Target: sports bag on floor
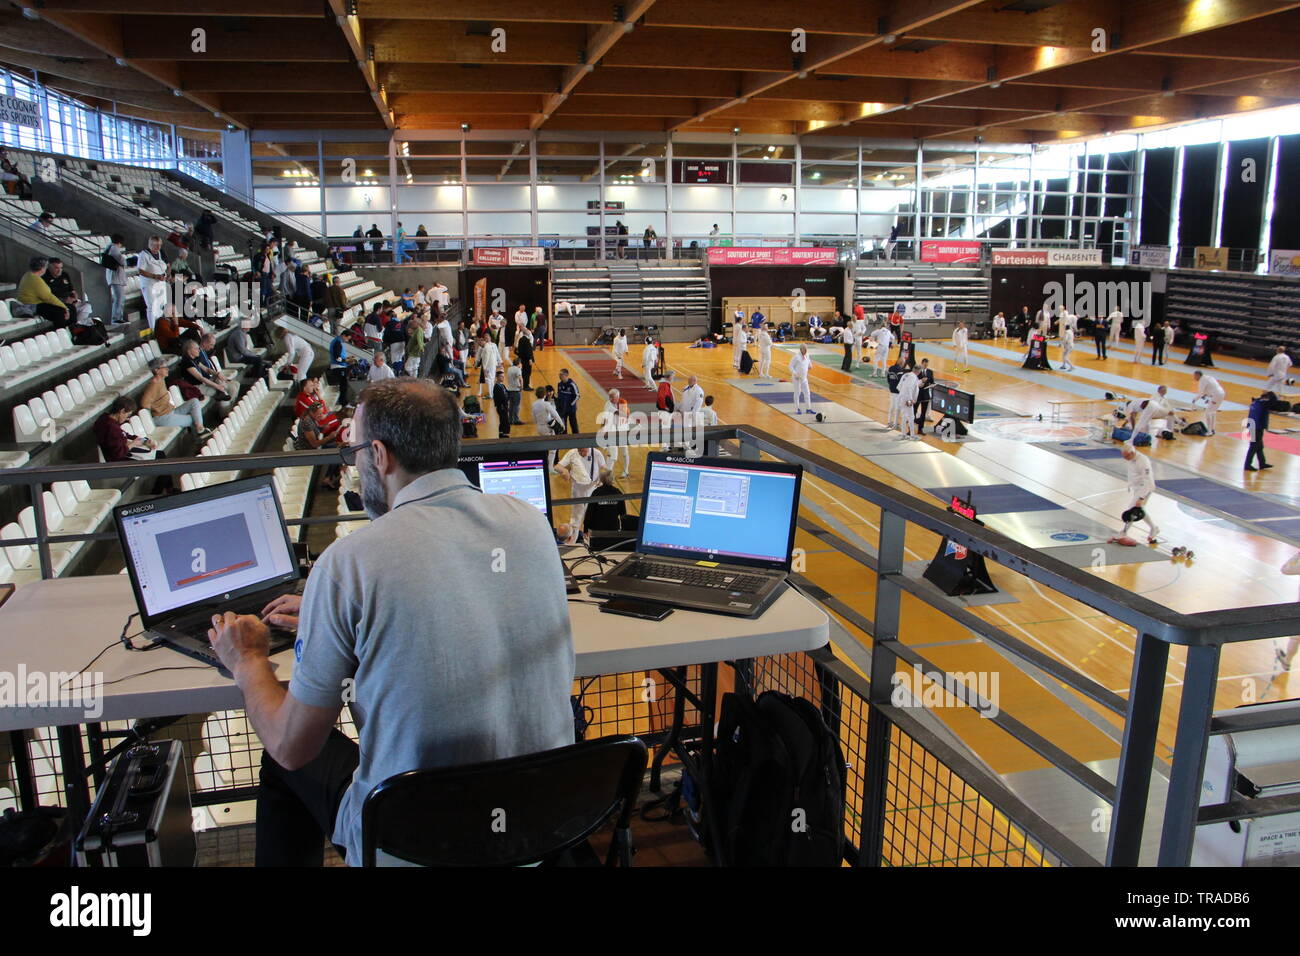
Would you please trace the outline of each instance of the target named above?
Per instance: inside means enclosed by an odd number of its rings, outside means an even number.
[[[838,740],[811,702],[770,690],[753,699],[732,692],[723,696],[716,751],[714,794],[722,831],[717,841],[731,864],[747,866],[841,866],[844,848],[845,764]]]

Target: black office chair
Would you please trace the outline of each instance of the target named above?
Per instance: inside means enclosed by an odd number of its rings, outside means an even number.
[[[604,866],[631,866],[632,848],[630,822],[647,762],[647,746],[636,736],[613,736],[529,755],[464,766],[412,771],[392,776],[371,790],[362,808],[362,866],[376,866],[379,851],[406,863],[423,866],[519,866],[533,864],[553,865],[566,852],[584,843],[600,826],[617,813],[617,821]]]

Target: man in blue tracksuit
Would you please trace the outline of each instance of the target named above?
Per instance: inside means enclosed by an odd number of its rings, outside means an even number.
[[[570,377],[568,369],[561,369],[559,373],[560,379],[556,389],[556,411],[564,422],[568,433],[576,434],[580,431],[577,416],[577,410],[580,394],[575,381]]]
[[[1265,392],[1264,394],[1252,400],[1248,414],[1248,435],[1249,444],[1244,470],[1253,471],[1274,467],[1264,461],[1264,437],[1269,421],[1269,407],[1276,398],[1274,392]],[[1258,470],[1251,462],[1258,459]]]

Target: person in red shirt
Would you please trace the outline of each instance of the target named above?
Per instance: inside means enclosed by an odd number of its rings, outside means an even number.
[[[853,311],[856,318],[865,322],[865,308],[860,302],[854,306]]]
[[[180,354],[181,346],[182,329],[191,329],[196,330],[189,336],[197,342],[202,331],[199,323],[192,319],[177,316],[174,306],[168,306],[164,312],[155,323],[154,334],[162,351]]]
[[[304,382],[295,402],[294,419],[299,419],[310,409],[317,405],[325,406],[324,398],[320,393],[321,378],[319,374],[309,376]],[[339,418],[326,408],[325,417],[320,421],[326,432],[336,431],[339,426]]]

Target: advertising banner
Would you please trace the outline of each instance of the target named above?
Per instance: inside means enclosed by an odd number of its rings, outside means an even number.
[[[545,265],[545,255],[542,247],[474,247],[472,263],[476,265],[497,266],[514,265]]]
[[[955,263],[980,263],[981,243],[972,241],[932,240],[923,240],[921,244],[921,261],[926,262]]]
[[[476,281],[473,291],[474,310],[475,320],[480,321],[487,316],[487,280],[485,276]]]
[[[1276,249],[1270,251],[1269,274],[1286,275],[1300,275],[1300,250],[1288,249]]]
[[[1167,245],[1151,245],[1143,244],[1132,248],[1129,257],[1129,265],[1142,266],[1152,268],[1169,268],[1171,260],[1171,247]]]
[[[41,107],[38,101],[21,99],[8,95],[0,94],[0,123],[10,124],[37,129],[41,129]]]
[[[1060,248],[1043,250],[992,250],[992,265],[997,266],[1103,266],[1102,249],[1074,249]]]
[[[782,248],[774,247],[733,247],[711,246],[707,249],[709,265],[820,266],[835,266],[838,261],[838,252],[836,248],[820,247]]]
[[[1198,246],[1194,248],[1195,257],[1194,268],[1202,270],[1228,270],[1228,249],[1224,247],[1212,247]]]
[[[941,320],[945,319],[945,303],[941,301],[929,300],[901,300],[894,303],[894,312],[902,316],[904,322]]]

